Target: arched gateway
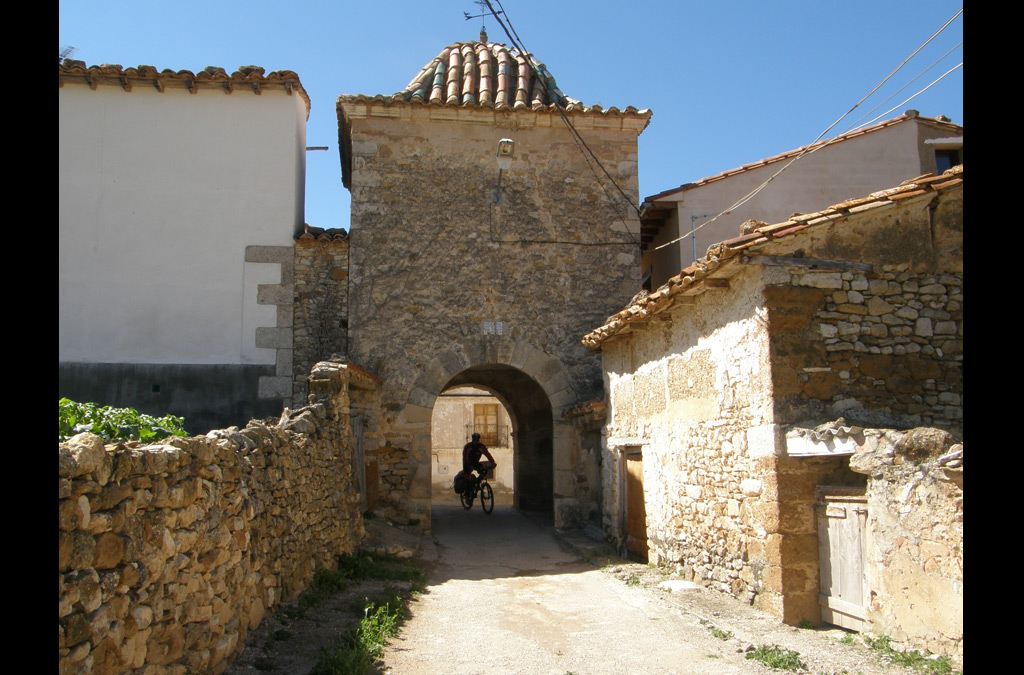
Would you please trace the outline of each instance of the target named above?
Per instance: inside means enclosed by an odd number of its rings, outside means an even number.
[[[581,467],[580,438],[562,414],[570,407],[602,396],[600,361],[580,345],[579,339],[626,303],[639,288],[639,223],[626,200],[596,177],[562,117],[571,121],[577,133],[635,203],[637,196],[637,137],[649,121],[649,111],[590,108],[562,94],[542,64],[481,36],[481,41],[450,45],[420,71],[406,89],[392,96],[340,96],[338,103],[343,180],[352,193],[348,298],[349,359],[380,377],[383,415],[373,441],[403,458],[391,481],[408,493],[389,489],[392,501],[420,513],[430,509],[430,415],[437,395],[458,384],[475,384],[500,394],[516,417],[518,502],[525,507],[554,509],[556,522],[565,524],[594,510],[597,477],[592,467]]]

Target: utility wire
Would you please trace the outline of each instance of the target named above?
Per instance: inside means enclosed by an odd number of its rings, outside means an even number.
[[[858,129],[868,126],[885,117],[906,104],[913,99],[922,94],[947,76],[963,66],[963,61],[949,70],[924,88],[909,97],[902,102],[893,107],[874,118],[855,128]]]
[[[847,133],[853,130],[858,129],[871,123],[860,124],[863,120],[873,114],[880,108],[898,95],[931,70],[958,48],[963,45],[963,41],[961,41],[943,55],[936,60],[924,70],[895,92],[879,103],[873,108],[851,124],[843,133]],[[875,120],[880,119],[876,116]]]
[[[531,53],[526,50],[518,34],[512,25],[511,19],[499,0],[495,0],[505,17],[504,22],[489,0],[484,0],[496,21],[505,33],[512,45],[522,54],[533,71],[539,84],[546,93],[551,94],[544,76],[531,57]],[[557,97],[552,96],[553,103],[563,122],[577,141],[586,151],[584,156],[589,155],[626,202],[635,212],[639,217],[640,213],[639,208],[606,169],[569,119]],[[632,234],[627,226],[626,230],[632,239]],[[506,20],[509,26],[504,25]]]
[[[814,147],[821,139],[847,117],[906,65],[910,60],[941,33],[957,18],[964,12],[962,8],[907,57],[890,73],[848,111],[822,132],[795,157],[757,187],[732,205],[690,232],[658,246],[653,250],[659,250],[683,240],[694,235],[696,231],[712,223],[722,216],[747,203],[793,164],[805,156],[821,149],[837,141],[841,136],[836,137],[818,147]],[[910,100],[929,88],[950,73],[954,68],[924,89],[899,105],[903,105]]]

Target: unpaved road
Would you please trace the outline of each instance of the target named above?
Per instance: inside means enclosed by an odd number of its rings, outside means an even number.
[[[489,517],[477,507],[469,511],[434,503],[433,544],[425,539],[421,555],[435,561],[425,592],[410,605],[410,618],[385,653],[385,671],[397,675],[529,673],[533,674],[674,673],[687,674],[768,673],[764,666],[743,656],[748,645],[779,644],[801,652],[810,673],[901,673],[901,668],[884,668],[862,644],[840,644],[841,631],[798,630],[715,592],[698,589],[671,594],[657,589],[656,583],[668,578],[643,566],[626,564],[600,570],[562,550],[545,527],[508,508],[499,508]],[[713,637],[709,623],[732,635],[723,639]]]

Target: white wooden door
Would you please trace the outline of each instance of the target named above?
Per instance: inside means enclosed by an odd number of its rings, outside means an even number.
[[[823,621],[848,629],[860,631],[867,628],[865,605],[867,600],[866,577],[866,544],[867,508],[866,498],[863,494],[840,489],[826,489],[819,489],[817,506],[820,574],[819,602]]]

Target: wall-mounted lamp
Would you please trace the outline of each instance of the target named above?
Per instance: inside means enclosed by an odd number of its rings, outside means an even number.
[[[499,169],[504,170],[510,168],[515,148],[515,141],[511,139],[506,138],[499,140],[497,148],[497,158]]]
[[[498,182],[493,194],[493,202],[498,205],[502,200],[501,183],[503,170],[510,169],[515,148],[515,141],[511,139],[505,138],[498,142],[496,157],[499,169]]]

